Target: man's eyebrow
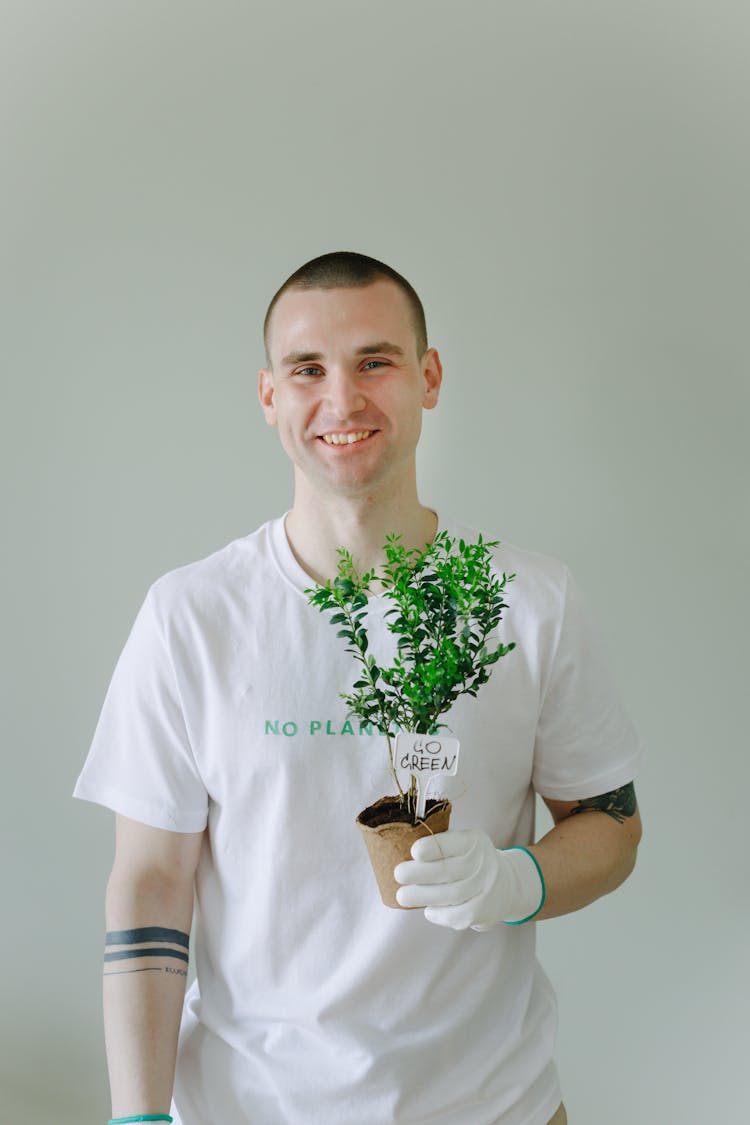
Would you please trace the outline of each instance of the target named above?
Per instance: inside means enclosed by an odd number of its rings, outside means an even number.
[[[379,353],[404,357],[405,353],[401,347],[388,341],[380,341],[362,346],[354,350],[354,356],[359,356]],[[284,356],[281,362],[282,366],[292,365],[301,362],[322,361],[326,358],[322,352],[296,351]]]

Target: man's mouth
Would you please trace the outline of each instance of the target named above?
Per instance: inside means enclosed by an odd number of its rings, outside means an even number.
[[[371,440],[380,431],[374,430],[370,431],[367,430],[345,435],[332,434],[318,437],[318,439],[330,449],[341,451],[348,450],[354,447],[363,445]]]

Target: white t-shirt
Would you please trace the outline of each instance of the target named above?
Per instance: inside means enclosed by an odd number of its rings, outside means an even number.
[[[90,750],[73,794],[152,826],[183,832],[207,829],[196,878],[196,912],[191,944],[197,975],[185,998],[172,1111],[180,1125],[427,1125],[546,1125],[562,1098],[552,1053],[557,1019],[553,989],[535,957],[535,923],[458,932],[426,921],[422,910],[394,910],[383,906],[355,818],[371,801],[393,791],[384,736],[350,718],[340,692],[351,694],[362,668],[328,619],[303,593],[315,583],[296,561],[285,533],[286,513],[205,558],[162,575],[149,589],[113,673]],[[596,796],[634,780],[641,751],[640,740],[622,706],[582,597],[564,563],[504,542],[492,550],[495,573],[517,574],[505,587],[503,619],[490,638],[517,646],[495,664],[476,698],[463,694],[440,719],[461,742],[459,773],[438,789],[453,802],[451,829],[484,829],[498,848],[534,842],[535,794],[566,800]],[[369,649],[382,667],[398,649],[383,614],[395,604],[383,594],[368,602]],[[475,543],[479,531],[439,515],[439,530]]]

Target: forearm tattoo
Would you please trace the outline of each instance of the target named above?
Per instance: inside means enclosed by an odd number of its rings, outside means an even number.
[[[607,814],[619,823],[624,823],[625,818],[630,818],[635,814],[637,807],[634,785],[632,782],[620,788],[596,797],[581,800],[571,812],[572,815],[589,810],[599,811]]]
[[[153,926],[129,930],[113,931],[106,933],[103,976],[108,976],[139,972],[156,972],[187,977],[189,935],[177,930]],[[169,962],[184,962],[185,968],[178,964],[163,963],[165,958]],[[144,960],[157,963],[140,964]]]

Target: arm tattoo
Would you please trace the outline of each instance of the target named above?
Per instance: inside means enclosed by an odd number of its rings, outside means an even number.
[[[128,945],[147,942],[164,941],[176,944],[189,948],[189,936],[181,931],[159,927],[147,927],[138,929],[107,932],[106,937],[106,944]]]
[[[624,823],[625,819],[634,815],[637,807],[634,785],[632,781],[624,786],[599,796],[581,800],[571,812],[572,815],[591,810],[603,812],[610,816],[619,823]]]
[[[134,959],[149,958],[166,958],[188,963],[189,935],[180,931],[156,926],[134,929],[108,932],[105,939],[108,950],[104,953],[105,976],[137,972],[160,972],[181,976],[187,976],[187,969],[171,967],[167,965],[154,965],[134,967],[106,968],[113,962],[128,962]]]

